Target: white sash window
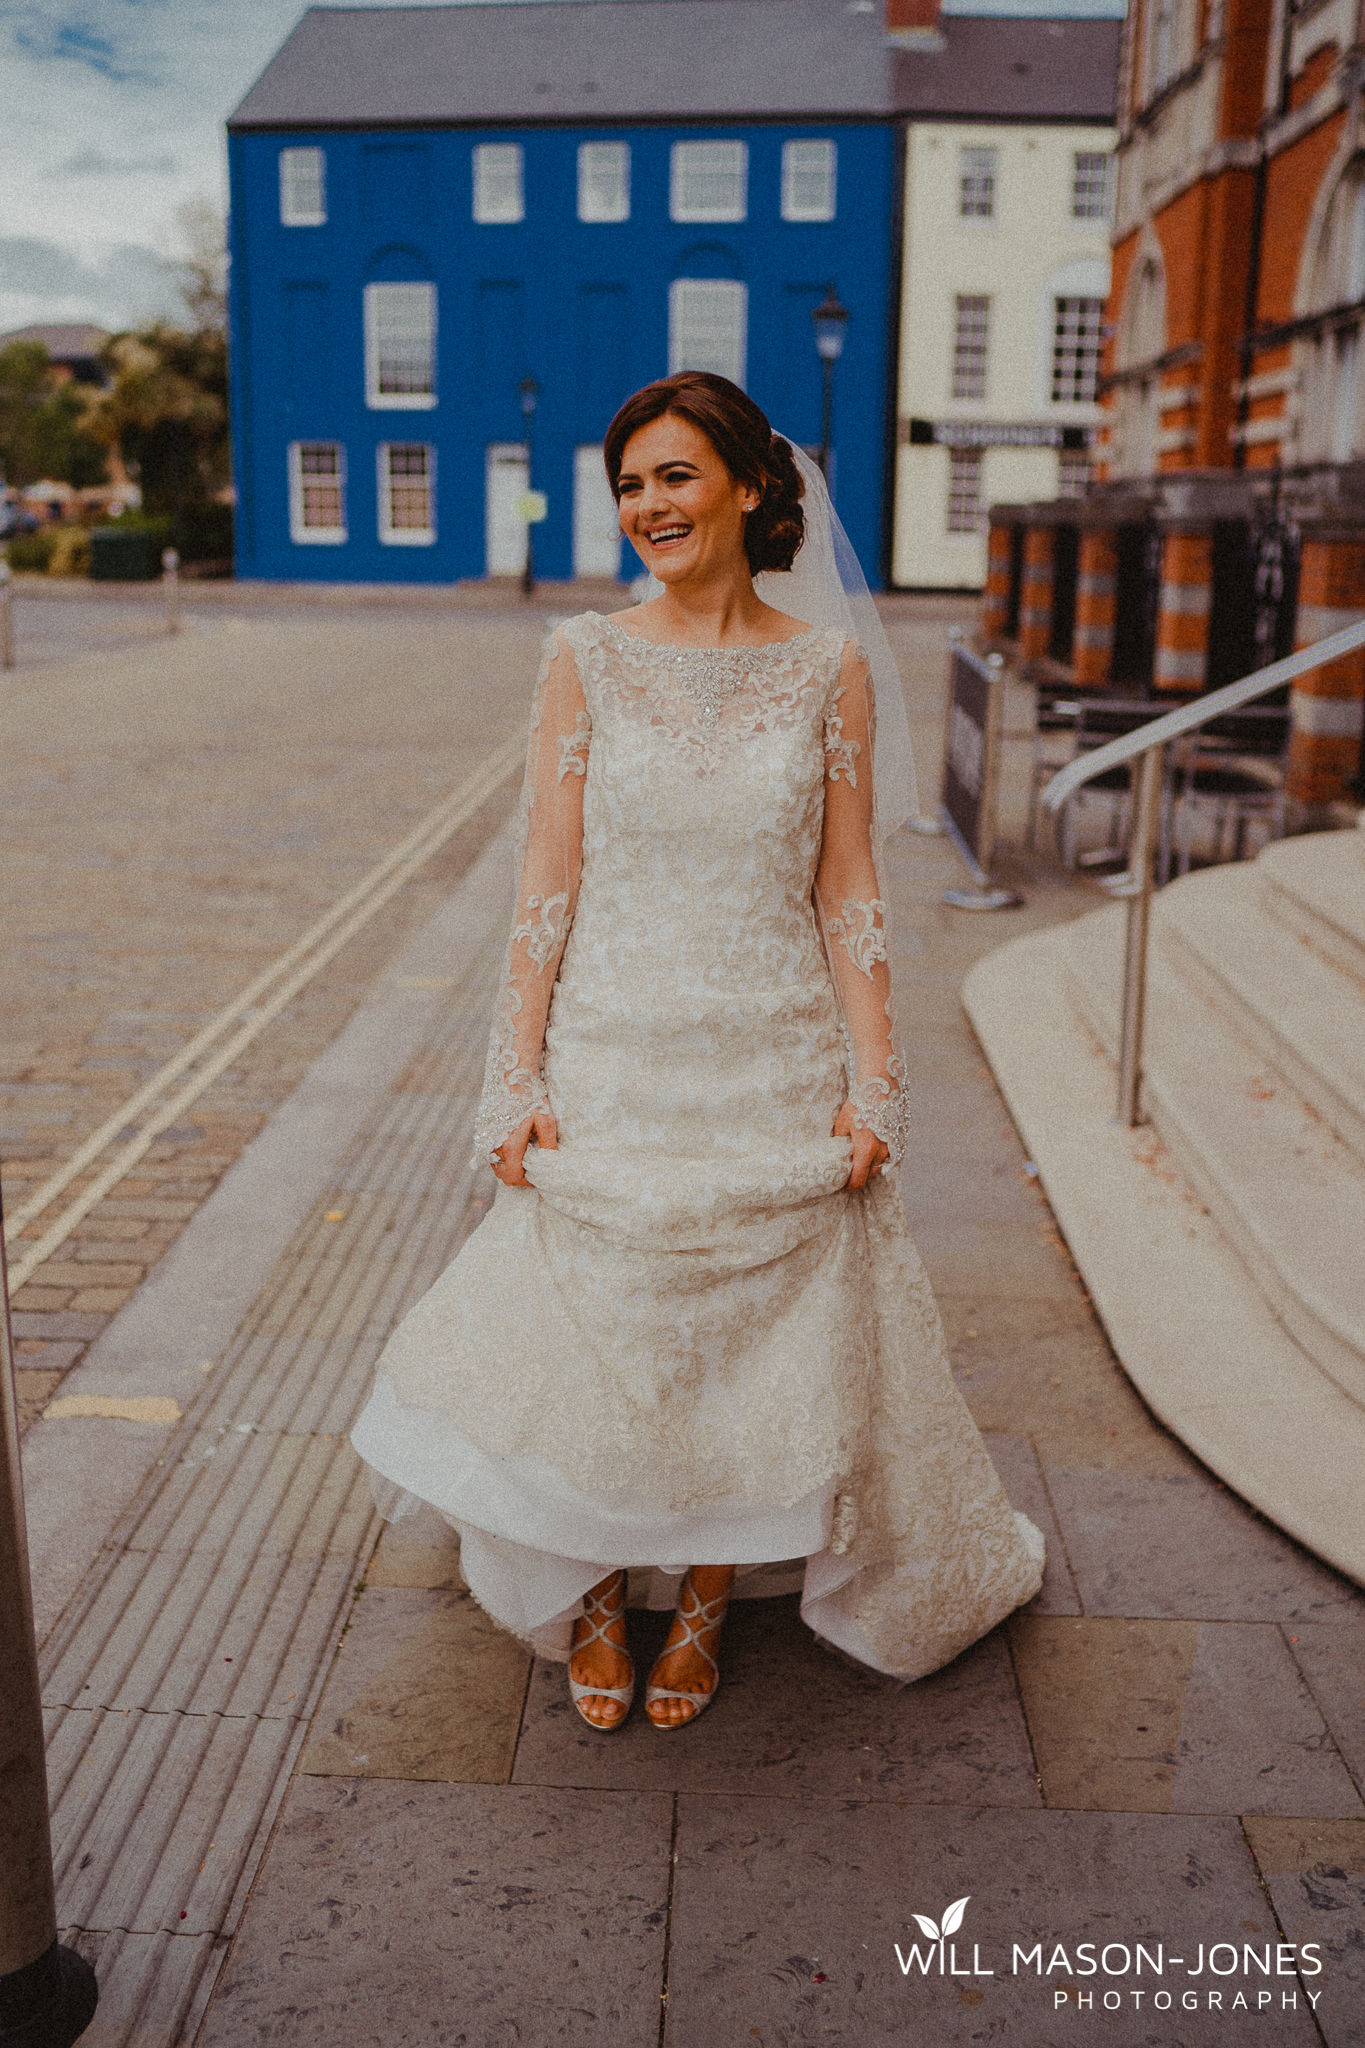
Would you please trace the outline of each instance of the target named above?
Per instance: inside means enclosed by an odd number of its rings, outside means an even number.
[[[671,150],[670,217],[678,222],[738,222],[747,219],[747,145],[741,141],[676,142]]]
[[[670,287],[669,314],[669,372],[703,370],[726,377],[742,388],[745,384],[747,347],[747,286],[734,280],[676,280]]]
[[[523,148],[518,144],[482,144],[473,149],[473,220],[480,224],[515,224],[525,219],[524,170]]]
[[[340,443],[294,442],[289,449],[289,496],[291,539],[297,544],[342,545],[347,539],[345,495],[345,452]]]
[[[293,147],[280,150],[279,158],[280,218],[283,225],[294,227],[323,225],[327,221],[325,178],[326,159],[324,150],[314,147]]]
[[[381,444],[378,449],[379,539],[386,545],[430,545],[436,540],[434,488],[435,449],[428,444]]]
[[[429,409],[435,405],[436,287],[431,284],[373,284],[366,287],[364,298],[367,403],[371,409]]]
[[[782,154],[781,213],[784,220],[797,222],[834,220],[836,210],[837,147],[834,141],[819,139],[793,139],[784,143]]]
[[[598,142],[580,144],[577,157],[578,187],[577,211],[580,221],[596,223],[619,223],[630,218],[630,146],[623,142]]]

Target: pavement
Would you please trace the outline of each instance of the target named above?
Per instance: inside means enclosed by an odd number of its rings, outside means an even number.
[[[663,1738],[640,1716],[605,1738],[572,1716],[560,1667],[535,1663],[469,1600],[443,1523],[379,1525],[346,1437],[385,1335],[479,1221],[492,1178],[466,1162],[508,897],[501,797],[326,970],[311,1023],[286,1010],[257,1043],[278,1065],[177,1230],[60,1383],[62,1393],[173,1401],[176,1423],[75,1414],[36,1421],[26,1439],[62,1926],[100,1972],[97,2048],[617,2042],[623,2048],[1065,2042],[1087,2022],[1117,2044],[1365,2043],[1365,1597],[1222,1487],[1148,1411],[1116,1363],[960,1006],[962,975],[994,943],[1095,907],[1095,886],[1022,849],[1027,707],[1011,694],[999,875],[1026,903],[994,917],[946,909],[939,892],[962,878],[946,841],[899,835],[888,872],[916,1125],[903,1183],[961,1384],[1013,1498],[1047,1534],[1049,1571],[1039,1599],[939,1675],[899,1688],[822,1651],[787,1600],[735,1605],[718,1702],[697,1727]],[[53,994],[36,941],[16,984],[14,1018],[41,1048],[69,1008],[86,1036],[150,974],[106,963],[167,895],[162,781],[203,770],[169,808],[188,859],[195,817],[263,817],[220,853],[222,887],[264,859],[275,892],[261,924],[230,911],[248,959],[224,960],[190,909],[173,959],[206,1009],[367,861],[523,713],[534,635],[512,613],[454,620],[328,619],[314,654],[263,619],[211,718],[194,692],[212,637],[118,659],[123,718],[98,729],[126,815],[119,841],[75,827],[101,794],[84,735],[99,706],[88,662],[45,671],[56,719],[27,768],[57,821],[22,895],[56,930],[86,889],[83,967]],[[945,629],[968,614],[952,599],[888,603],[927,783],[939,748]],[[337,757],[366,764],[337,794],[316,763],[329,719],[314,711],[289,779],[268,743],[282,646],[311,706],[330,691]],[[327,787],[314,837],[288,844],[286,788]],[[66,1125],[42,1133],[51,1157],[99,1118],[69,1073]],[[364,709],[377,689],[403,710],[402,746]],[[666,1619],[635,1613],[636,1659],[648,1662]],[[423,666],[394,631],[440,633]]]

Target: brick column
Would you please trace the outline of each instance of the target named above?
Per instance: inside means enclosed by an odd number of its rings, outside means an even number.
[[[982,630],[986,640],[1004,639],[1008,634],[1013,525],[992,519],[989,528],[987,574],[983,603]]]
[[[1198,692],[1205,684],[1212,594],[1212,535],[1199,532],[1166,532],[1163,544],[1156,638],[1154,682],[1158,690],[1189,693]]]
[[[1073,651],[1073,668],[1078,686],[1095,687],[1107,683],[1111,677],[1117,603],[1117,533],[1112,528],[1089,528],[1080,532]]]
[[[1365,650],[1299,678],[1291,687],[1291,731],[1286,788],[1287,795],[1313,806],[1346,799],[1359,761],[1365,696],[1365,655]],[[1296,647],[1306,646],[1365,618],[1365,534],[1357,530],[1305,534],[1301,551]]]
[[[1049,650],[1053,592],[1054,531],[1051,526],[1030,526],[1025,533],[1023,548],[1019,642],[1020,653],[1025,659],[1045,657]]]

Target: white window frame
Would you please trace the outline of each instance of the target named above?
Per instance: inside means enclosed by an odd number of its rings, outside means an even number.
[[[1107,223],[1111,218],[1114,160],[1111,152],[1102,150],[1073,152],[1072,167],[1071,219]],[[1102,166],[1097,178],[1095,166]]]
[[[956,402],[977,403],[986,399],[988,389],[993,302],[991,294],[958,292],[955,296],[952,353],[950,368],[950,396]],[[973,391],[958,388],[967,382],[979,382],[980,388]]]
[[[346,493],[346,451],[343,443],[331,441],[294,441],[289,444],[288,458],[289,511],[291,540],[298,545],[342,545],[348,541]],[[305,518],[307,489],[309,480],[303,469],[304,448],[332,447],[337,457],[336,481],[341,515],[340,523],[332,527],[307,525]]]
[[[710,370],[745,388],[747,367],[748,311],[747,286],[732,279],[675,279],[669,290],[668,374],[687,368]],[[733,342],[728,355],[720,349],[709,350],[698,344],[695,337],[705,323],[697,317],[704,303],[700,294],[713,294],[712,307],[732,306],[739,316],[729,324]],[[720,332],[719,323],[714,323],[713,332]]]
[[[316,146],[292,146],[280,149],[278,163],[280,215],[281,225],[288,227],[309,227],[325,225],[327,220],[326,183],[326,151]],[[298,201],[298,183],[306,182],[315,187],[317,198],[311,206]],[[308,175],[304,171],[304,159],[309,160]]]
[[[525,174],[523,145],[513,142],[475,144],[472,153],[472,219],[479,225],[513,225],[525,220]]]
[[[435,522],[436,452],[433,444],[408,442],[395,443],[383,442],[377,446],[378,505],[378,533],[381,544],[392,546],[431,546],[437,538]],[[425,450],[429,517],[427,528],[394,527],[391,522],[392,503],[389,495],[393,480],[389,460],[397,449],[419,446]]]
[[[1098,394],[1097,384],[1103,345],[1104,298],[1089,294],[1055,294],[1052,301],[1052,342],[1049,375],[1049,402],[1054,405],[1095,404]],[[1058,389],[1059,381],[1075,384],[1077,364],[1083,369],[1089,362],[1089,390]]]
[[[781,218],[793,222],[827,222],[836,219],[837,197],[837,143],[831,138],[792,138],[783,144],[781,170]],[[824,178],[824,196],[815,206],[800,197],[803,182]]]
[[[436,406],[437,318],[437,289],[435,284],[409,283],[399,284],[371,283],[364,288],[364,325],[366,404],[371,409],[394,410],[430,410]],[[381,347],[385,331],[385,307],[396,308],[396,302],[380,295],[400,293],[413,295],[407,303],[414,313],[420,302],[416,295],[425,294],[430,316],[425,328],[429,337],[429,366],[430,388],[424,391],[384,391],[380,388],[382,353]],[[414,320],[414,333],[420,324]]]
[[[950,446],[948,450],[948,480],[945,507],[945,532],[952,540],[966,540],[978,536],[981,530],[984,475],[984,451],[978,448]],[[961,518],[961,508],[969,503],[972,509],[971,523],[967,524]],[[970,491],[966,486],[970,478]]]
[[[631,209],[631,146],[618,140],[580,143],[577,153],[577,218],[584,223],[613,224],[629,221]]]
[[[957,215],[960,220],[978,224],[996,219],[999,190],[999,150],[995,145],[965,144],[959,148],[957,191]],[[984,207],[979,201],[984,197]]]
[[[748,216],[748,145],[742,140],[709,139],[673,142],[670,156],[670,218],[676,223],[731,223],[745,221]],[[689,195],[689,181],[694,176],[715,176],[720,174],[721,152],[732,167],[728,175],[733,181],[735,196],[727,202],[701,200]],[[705,153],[711,153],[711,166],[708,171]]]

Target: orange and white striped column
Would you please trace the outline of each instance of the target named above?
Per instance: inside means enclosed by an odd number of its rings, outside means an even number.
[[[1097,688],[1111,679],[1117,605],[1117,578],[1118,556],[1116,531],[1110,528],[1082,528],[1079,538],[1075,619],[1073,642],[1073,667],[1077,686]]]
[[[1169,531],[1164,535],[1156,635],[1154,682],[1158,691],[1194,693],[1202,689],[1206,678],[1212,594],[1213,543],[1210,532]]]
[[[1298,678],[1291,688],[1291,731],[1286,786],[1287,795],[1311,806],[1345,800],[1359,762],[1365,711],[1365,650]],[[1301,546],[1296,647],[1305,647],[1365,618],[1365,531],[1340,529],[1305,533]]]
[[[988,641],[1005,639],[1009,630],[1009,623],[1013,525],[993,518],[989,527],[986,583],[983,602],[982,633]]]
[[[1050,526],[1029,526],[1025,533],[1023,546],[1019,635],[1020,654],[1026,659],[1040,658],[1048,654],[1051,632],[1054,573],[1054,529]]]

